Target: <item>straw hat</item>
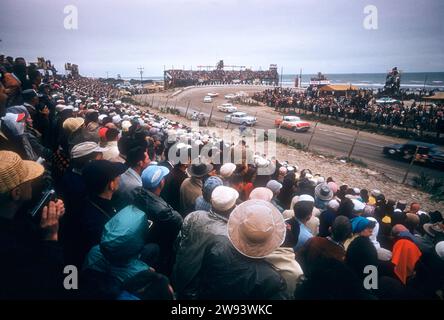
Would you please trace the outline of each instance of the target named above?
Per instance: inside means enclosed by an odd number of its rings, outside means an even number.
[[[231,242],[236,249],[242,254],[251,258],[262,258],[270,254],[284,242],[286,233],[286,228],[284,220],[280,213],[271,203],[261,200],[248,200],[236,207],[232,212],[228,221],[228,235]]]
[[[67,133],[72,133],[79,129],[84,123],[84,119],[82,118],[67,118],[63,123],[63,129],[67,131],[69,132]]]
[[[21,159],[19,155],[13,152],[9,151],[0,151],[0,158],[3,161],[0,161],[0,193],[4,193],[8,192],[12,190],[18,186],[24,183],[35,179],[42,175],[44,171],[44,167],[36,162],[32,161],[25,161]]]
[[[324,183],[321,183],[317,185],[315,189],[315,194],[316,198],[321,200],[324,201],[328,201],[332,199],[334,195],[332,190],[331,189],[328,184]]]

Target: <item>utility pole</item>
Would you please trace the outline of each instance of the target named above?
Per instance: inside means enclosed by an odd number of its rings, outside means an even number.
[[[143,71],[144,69],[145,68],[141,67],[136,68],[139,70],[141,82],[141,87],[143,87],[143,82],[142,84],[143,80],[142,75],[143,77]]]
[[[283,67],[281,67],[281,71],[280,84],[281,89],[282,88],[282,84],[283,72]]]
[[[410,161],[410,163],[403,178],[402,183],[403,184],[405,184],[406,181],[409,173],[413,164],[416,159],[419,150],[419,146],[416,146],[416,148],[415,152]]]
[[[109,79],[108,71],[106,71],[106,78]]]
[[[299,82],[299,88],[302,88],[302,68],[300,69]]]

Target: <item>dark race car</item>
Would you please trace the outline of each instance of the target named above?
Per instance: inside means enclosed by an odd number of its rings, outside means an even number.
[[[436,146],[438,145],[426,143],[414,141],[409,141],[404,144],[394,144],[387,146],[383,147],[383,153],[387,156],[393,158],[410,162],[415,153],[418,147],[418,151],[415,160],[416,163],[420,163],[444,170],[444,152]]]

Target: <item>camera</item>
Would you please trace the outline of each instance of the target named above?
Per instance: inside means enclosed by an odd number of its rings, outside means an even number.
[[[51,201],[57,201],[57,196],[55,190],[51,189],[45,192],[44,192],[42,197],[37,204],[30,212],[31,217],[34,218],[38,216],[38,215],[45,206]]]

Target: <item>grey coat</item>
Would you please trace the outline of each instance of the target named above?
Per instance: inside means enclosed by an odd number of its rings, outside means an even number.
[[[207,249],[211,248],[215,240],[216,236],[224,236],[228,238],[227,223],[228,219],[213,212],[201,211],[194,211],[185,218],[181,231],[178,237],[178,247],[176,257],[176,261],[173,269],[172,280],[174,286],[177,291],[180,298],[191,299],[196,298],[199,284],[199,272],[201,268],[203,258]]]

